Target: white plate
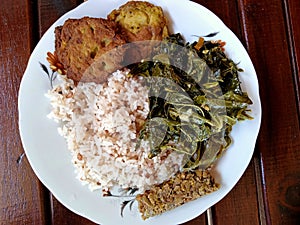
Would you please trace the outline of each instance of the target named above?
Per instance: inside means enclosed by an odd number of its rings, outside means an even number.
[[[143,221],[140,217],[136,203],[131,211],[127,208],[124,212],[124,217],[120,217],[120,204],[122,200],[110,198],[102,198],[99,192],[90,192],[87,186],[83,186],[75,177],[74,168],[71,162],[71,153],[67,150],[65,141],[57,132],[57,124],[46,117],[50,110],[49,100],[44,96],[49,88],[49,81],[40,67],[39,62],[49,65],[45,59],[47,51],[54,51],[54,28],[62,24],[68,18],[80,18],[84,16],[99,17],[105,17],[113,9],[118,7],[126,2],[126,0],[115,0],[105,1],[89,0],[63,16],[51,26],[37,45],[30,58],[20,86],[19,97],[19,124],[22,141],[28,159],[35,173],[42,182],[54,195],[61,203],[74,212],[102,225],[128,224],[132,225],[143,224],[172,225],[185,222],[203,213],[206,209],[220,201],[234,186],[240,178],[248,165],[253,153],[257,136],[259,131],[261,116],[261,110],[257,77],[252,63],[245,49],[238,39],[223,23],[220,19],[209,10],[198,4],[185,0],[151,0],[154,4],[162,6],[172,23],[173,31],[182,33],[188,42],[198,39],[192,35],[204,35],[214,32],[220,33],[212,39],[221,39],[226,42],[226,53],[236,62],[240,62],[239,66],[246,71],[240,74],[243,90],[247,91],[254,103],[251,107],[252,115],[255,119],[251,121],[246,121],[235,125],[232,134],[234,142],[217,163],[216,169],[220,176],[218,180],[222,186],[218,191],[186,204],[162,215]]]

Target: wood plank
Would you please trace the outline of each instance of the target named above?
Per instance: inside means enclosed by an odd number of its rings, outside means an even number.
[[[252,160],[245,173],[241,179],[230,193],[222,200],[213,207],[214,224],[227,225],[235,224],[244,225],[242,224],[248,225],[250,220],[252,225],[259,224],[258,204],[256,186],[256,173],[260,171],[255,170],[254,161]],[[246,42],[241,34],[240,20],[238,12],[238,6],[236,1],[204,1],[198,0],[198,2],[212,11],[237,35],[244,44]]]
[[[246,225],[251,221],[251,225],[256,225],[260,224],[259,216],[258,211],[257,195],[256,186],[254,164],[253,159],[242,177],[237,184],[229,194],[215,206],[214,213],[215,223],[213,224],[220,225],[229,225],[233,224]]]
[[[182,224],[183,225],[206,225],[207,223],[206,219],[206,215],[205,214],[201,214],[201,215],[187,222]]]
[[[295,89],[296,91],[297,97],[296,101],[298,102],[298,115],[300,118],[300,25],[299,27],[300,21],[300,1],[296,0],[284,0],[283,3],[284,3],[286,19],[287,27],[289,34],[288,38],[289,38],[291,56],[296,60],[292,60],[291,62],[294,72]]]
[[[268,224],[279,225],[288,225],[299,224],[300,220],[299,215],[300,207],[299,209],[300,166],[299,162],[300,158],[300,143],[299,120],[298,110],[295,102],[297,98],[294,81],[295,71],[292,66],[291,62],[295,60],[289,49],[289,34],[287,28],[285,11],[281,1],[271,1],[263,0],[259,1],[251,0],[240,0],[241,16],[244,22],[243,33],[251,56],[255,65],[259,79],[263,112],[262,125],[258,142],[258,147],[261,153],[262,159],[263,176],[261,182],[264,186],[265,192],[266,219]]]
[[[43,0],[38,0],[38,6],[39,26],[39,32],[41,36],[45,33],[50,26],[60,17],[64,14],[72,9],[73,9],[81,3],[84,1],[80,0],[55,0],[51,1]]]
[[[51,196],[52,208],[52,220],[51,224],[55,225],[59,224],[60,225],[85,225],[96,225],[96,224],[87,219],[76,214],[71,211],[65,207],[57,200],[55,198],[52,194]]]
[[[229,0],[220,1],[202,0],[191,0],[198,3],[205,7],[211,11],[223,21],[225,25],[229,27],[238,37],[241,37],[240,23],[237,11],[237,5],[235,1]]]
[[[0,121],[0,168],[1,172],[0,183],[0,224],[45,224],[46,219],[44,215],[44,206],[39,203],[43,201],[44,195],[39,188],[40,184],[30,167],[23,150],[18,130],[18,110],[17,106],[18,94],[18,88],[30,54],[33,48],[32,41],[32,35],[33,21],[30,1],[13,0],[9,1],[1,1],[0,14],[0,77],[0,110],[1,114]]]

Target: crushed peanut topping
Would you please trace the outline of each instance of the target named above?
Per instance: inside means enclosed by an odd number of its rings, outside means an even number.
[[[198,169],[199,170],[177,173],[174,177],[167,181],[159,185],[154,186],[149,190],[146,191],[142,194],[137,195],[136,199],[138,202],[138,206],[144,220],[150,217],[155,216],[167,211],[175,208],[185,203],[196,199],[200,197],[213,192],[219,189],[220,185],[216,183],[208,170],[203,171]]]

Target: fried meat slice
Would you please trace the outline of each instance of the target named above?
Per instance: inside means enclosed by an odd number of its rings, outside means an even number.
[[[80,81],[92,81],[100,84],[106,80],[108,75],[118,69],[123,59],[123,52],[116,50],[116,47],[125,44],[125,40],[117,33],[117,27],[115,22],[100,18],[84,17],[80,19],[69,19],[61,26],[55,28],[55,51],[58,57],[58,59],[64,66],[67,72],[67,77],[71,79],[76,83]]]

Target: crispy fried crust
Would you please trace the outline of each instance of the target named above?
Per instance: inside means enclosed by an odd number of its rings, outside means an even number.
[[[159,185],[157,185],[146,191],[145,193],[137,195],[136,199],[138,202],[138,207],[142,217],[144,220],[150,217],[155,216],[167,211],[175,208],[185,203],[196,199],[219,189],[219,184],[216,184],[212,176],[208,171],[197,170],[192,172],[181,172],[176,174],[176,176],[165,182]]]
[[[59,60],[64,66],[67,71],[67,77],[77,82],[82,81],[93,81],[99,83],[104,82],[109,74],[120,67],[120,64],[123,58],[122,52],[114,51],[109,51],[124,44],[125,42],[117,32],[117,27],[115,22],[100,18],[95,18],[86,17],[79,19],[69,19],[61,26],[55,28],[55,50]],[[101,63],[96,65],[96,61],[101,61]]]
[[[55,32],[55,51],[58,58],[58,61],[62,63],[67,72],[67,77],[71,79],[76,83],[80,81],[92,81],[98,83],[106,81],[108,75],[116,70],[122,68],[127,62],[132,62],[139,61],[149,55],[144,55],[151,50],[148,44],[143,44],[146,46],[137,45],[139,46],[131,45],[131,49],[127,49],[123,47],[126,42],[130,42],[150,40],[161,40],[168,35],[167,21],[161,8],[150,3],[139,1],[129,1],[117,10],[113,10],[108,16],[108,19],[86,17],[79,19],[69,19],[61,26],[56,27]],[[125,56],[126,60],[122,61]]]
[[[145,40],[161,40],[168,35],[167,20],[163,13],[162,8],[154,5],[148,2],[140,1],[129,1],[118,9],[113,10],[108,16],[108,19],[116,22],[121,29],[122,33],[126,39],[127,42],[131,42]]]

